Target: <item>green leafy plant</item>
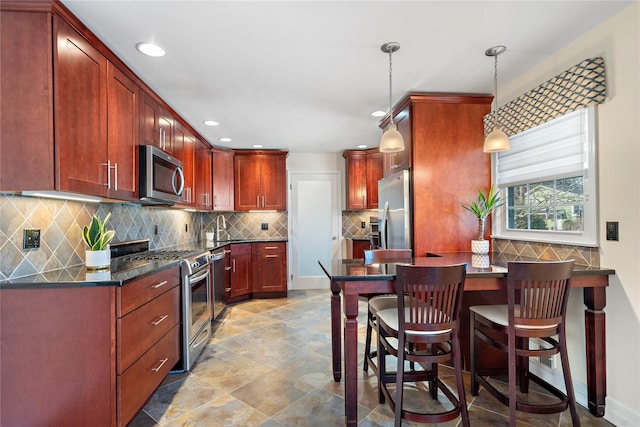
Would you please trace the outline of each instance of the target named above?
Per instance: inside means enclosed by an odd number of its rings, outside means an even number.
[[[479,224],[477,240],[484,240],[485,219],[496,209],[504,203],[500,199],[499,191],[496,191],[492,185],[487,195],[485,195],[479,188],[477,199],[466,204],[462,203],[463,208],[473,213],[478,218]]]
[[[90,250],[95,251],[105,250],[115,234],[115,230],[106,230],[105,228],[111,214],[109,212],[102,222],[97,215],[94,215],[90,225],[83,228],[82,237],[84,242],[89,246]]]

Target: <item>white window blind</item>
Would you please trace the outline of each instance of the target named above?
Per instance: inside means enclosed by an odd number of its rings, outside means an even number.
[[[553,178],[560,178],[581,175],[586,172],[589,162],[588,155],[588,118],[587,109],[582,109],[568,114],[516,135],[510,137],[510,150],[497,153],[497,184],[501,187]]]

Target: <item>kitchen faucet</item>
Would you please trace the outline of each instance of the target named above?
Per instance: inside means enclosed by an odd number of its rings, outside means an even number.
[[[225,218],[223,214],[218,214],[217,218],[216,219],[216,240],[220,241],[221,233],[222,231],[226,232],[226,222]],[[227,234],[227,239],[228,237],[228,232]]]

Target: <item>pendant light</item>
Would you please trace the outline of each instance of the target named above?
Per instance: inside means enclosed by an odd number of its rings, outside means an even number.
[[[485,50],[485,56],[494,56],[494,66],[495,70],[494,75],[494,106],[493,114],[494,124],[492,132],[485,139],[483,151],[489,153],[509,150],[510,146],[508,137],[502,130],[498,120],[498,98],[497,94],[498,56],[506,50],[506,46],[495,46]]]
[[[389,124],[387,129],[383,134],[380,142],[379,151],[385,153],[390,153],[399,152],[404,150],[404,142],[401,134],[397,130],[396,126],[393,119],[392,102],[392,53],[400,49],[400,44],[396,42],[389,42],[382,45],[381,48],[382,52],[389,54]]]

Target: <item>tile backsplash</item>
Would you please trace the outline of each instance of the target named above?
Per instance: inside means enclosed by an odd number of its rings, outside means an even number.
[[[142,206],[138,204],[118,203],[86,203],[73,201],[37,198],[1,193],[0,198],[0,280],[28,275],[83,264],[86,247],[81,238],[82,227],[90,222],[92,215],[96,214],[102,218],[111,212],[109,228],[116,230],[114,242],[142,239],[150,239],[150,249],[161,249],[204,239],[204,229],[207,224],[215,222],[218,213],[191,212],[179,209]],[[223,212],[231,238],[261,239],[272,238],[288,238],[287,212],[258,213]],[[25,228],[41,229],[41,243],[38,249],[23,249],[23,232]],[[261,230],[261,223],[268,223],[268,230]]]
[[[361,211],[342,211],[342,234],[344,237],[355,238],[357,239],[362,238],[369,239],[369,227],[370,217],[378,217],[378,210],[365,210]],[[365,228],[360,227],[363,221],[365,224]]]
[[[500,239],[492,239],[493,245],[493,252],[498,254],[513,255],[529,259],[531,258],[542,261],[557,261],[570,259],[574,259],[576,265],[598,267],[600,266],[599,248],[595,247],[587,247],[571,245],[566,245],[537,242],[520,241]]]

